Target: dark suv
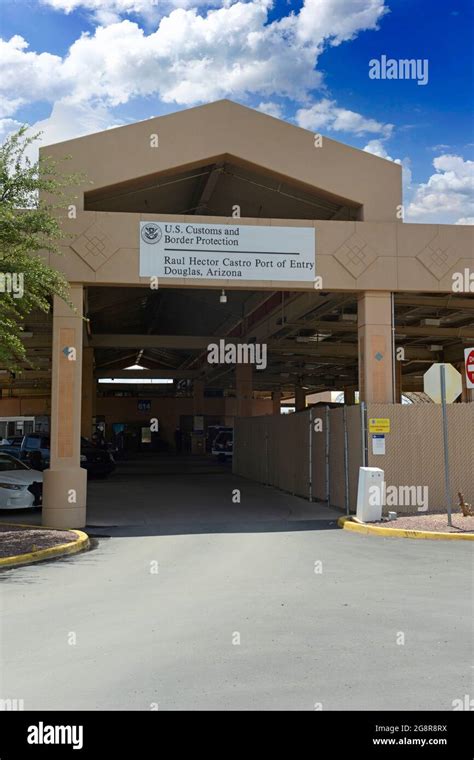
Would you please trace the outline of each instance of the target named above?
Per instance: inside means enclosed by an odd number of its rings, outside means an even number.
[[[115,460],[113,454],[106,449],[95,445],[86,438],[81,437],[81,467],[85,468],[89,474],[95,477],[104,478],[115,470]]]
[[[10,445],[0,445],[0,452],[6,452],[26,463],[34,469],[41,470],[47,469],[50,465],[50,437],[37,433],[32,433],[21,438],[14,438]],[[94,445],[87,439],[81,436],[81,450],[80,461],[81,467],[85,468],[92,477],[106,478],[115,468],[115,460],[109,452]]]
[[[218,461],[224,462],[233,457],[233,428],[226,428],[219,431],[212,444],[212,455],[217,457]]]

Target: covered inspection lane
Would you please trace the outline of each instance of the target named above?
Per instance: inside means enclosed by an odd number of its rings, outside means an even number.
[[[47,525],[78,528],[86,523],[87,480],[80,463],[80,435],[91,436],[101,424],[108,440],[124,433],[129,454],[145,456],[150,448],[159,456],[206,456],[206,432],[219,426],[233,427],[236,418],[276,414],[286,402],[301,410],[315,393],[344,392],[345,402],[399,403],[402,394],[422,391],[422,374],[434,360],[462,364],[464,347],[474,340],[473,299],[468,288],[453,290],[454,277],[473,267],[472,229],[462,226],[412,225],[401,222],[401,171],[398,165],[328,139],[316,148],[313,133],[226,100],[52,146],[42,150],[60,163],[70,155],[64,170],[82,175],[78,203],[61,217],[64,256],[50,259],[68,278],[74,311],[56,298],[51,319],[32,313],[25,328],[25,342],[33,362],[20,374],[3,376],[0,415],[34,414],[50,420],[51,466],[45,473],[43,519]],[[253,361],[210,361],[209,346],[223,346],[254,347]],[[220,265],[214,268],[196,262],[217,257]],[[463,401],[472,401],[472,392],[464,387]],[[260,259],[270,266],[256,267]]]
[[[263,489],[269,503],[232,502],[232,488],[241,487],[242,479],[232,480],[230,464],[218,463],[206,445],[217,426],[235,427],[237,417],[278,415],[287,403],[302,411],[309,399],[329,399],[331,390],[344,392],[346,404],[354,404],[359,386],[358,348],[361,301],[355,293],[324,292],[320,293],[227,291],[227,302],[220,301],[220,291],[199,288],[163,289],[88,287],[85,292],[86,331],[84,337],[81,402],[81,434],[89,438],[100,428],[107,441],[123,445],[114,474],[106,481],[89,480],[87,525],[94,526],[176,520],[221,523],[238,519],[281,519],[288,511],[285,499],[292,498],[293,508],[310,518],[304,501]],[[434,359],[462,357],[461,333],[470,334],[471,299],[433,296],[394,296],[396,346],[403,348],[404,360],[396,363],[395,392],[398,402],[402,393],[413,398],[422,390],[422,374]],[[29,370],[10,384],[12,395],[7,403],[14,404],[16,394],[23,407],[46,414],[50,390],[48,373]],[[263,343],[267,348],[265,370],[251,365],[213,364],[208,362],[208,347],[221,341],[228,345]],[[279,476],[268,477],[264,442],[251,453],[257,469],[237,469],[308,498],[305,464],[301,485],[286,479],[284,463],[279,462]],[[51,321],[38,316],[28,324],[32,336],[25,339],[32,357],[51,353]],[[343,450],[341,438],[334,451],[332,505],[345,509]],[[356,484],[351,470],[360,465],[359,434],[356,430],[349,440],[352,447],[349,497],[352,501]],[[312,487],[313,498],[326,499],[325,471],[315,469]],[[307,441],[305,433],[298,448],[303,463]],[[296,474],[292,451],[288,451],[287,463]],[[290,440],[283,427],[279,434]],[[308,504],[314,515],[319,511]]]

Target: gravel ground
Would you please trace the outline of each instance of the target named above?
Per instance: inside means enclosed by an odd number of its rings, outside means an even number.
[[[74,541],[78,538],[72,531],[67,531],[23,528],[19,527],[0,525],[0,558],[18,555],[41,549],[49,548],[57,545]]]
[[[426,530],[436,532],[452,532],[456,533],[465,532],[474,532],[474,516],[465,516],[457,514],[452,514],[452,527],[448,526],[447,521],[447,514],[433,514],[427,515],[401,516],[394,520],[386,522],[379,522],[374,524],[390,528],[395,528],[417,530]]]

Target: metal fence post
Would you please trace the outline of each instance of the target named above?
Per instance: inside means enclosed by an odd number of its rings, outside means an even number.
[[[265,450],[266,470],[265,483],[267,487],[269,484],[269,464],[268,441],[268,423],[267,421],[264,428],[265,432]]]
[[[326,499],[328,507],[330,506],[330,413],[329,415],[330,409],[327,405],[326,410],[326,424],[325,447],[325,461],[326,483]]]
[[[309,500],[311,503],[313,499],[312,484],[312,463],[313,459],[312,454],[312,449],[313,427],[313,410],[312,407],[309,411],[309,450],[308,454],[309,480]]]
[[[364,401],[360,402],[361,422],[361,452],[362,466],[365,467],[367,466],[368,453],[367,452],[367,442],[366,419],[366,405]]]
[[[451,503],[451,490],[449,464],[449,448],[448,425],[447,413],[446,394],[446,381],[445,368],[444,364],[440,364],[440,377],[441,393],[442,409],[443,431],[444,457],[445,479],[445,495],[448,519],[448,526],[452,526]]]
[[[348,458],[348,444],[347,421],[347,408],[344,403],[343,410],[343,425],[344,447],[344,498],[345,504],[346,514],[349,515],[349,481]]]

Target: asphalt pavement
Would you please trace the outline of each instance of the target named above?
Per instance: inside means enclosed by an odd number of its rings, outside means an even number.
[[[366,710],[451,710],[453,701],[473,692],[473,556],[471,543],[396,539],[352,534],[336,527],[337,512],[265,486],[236,478],[226,469],[136,473],[130,465],[109,481],[90,483],[90,533],[96,538],[94,550],[78,556],[0,573],[0,699],[24,699],[24,709],[241,710]],[[231,500],[236,488],[240,488],[240,504]]]

